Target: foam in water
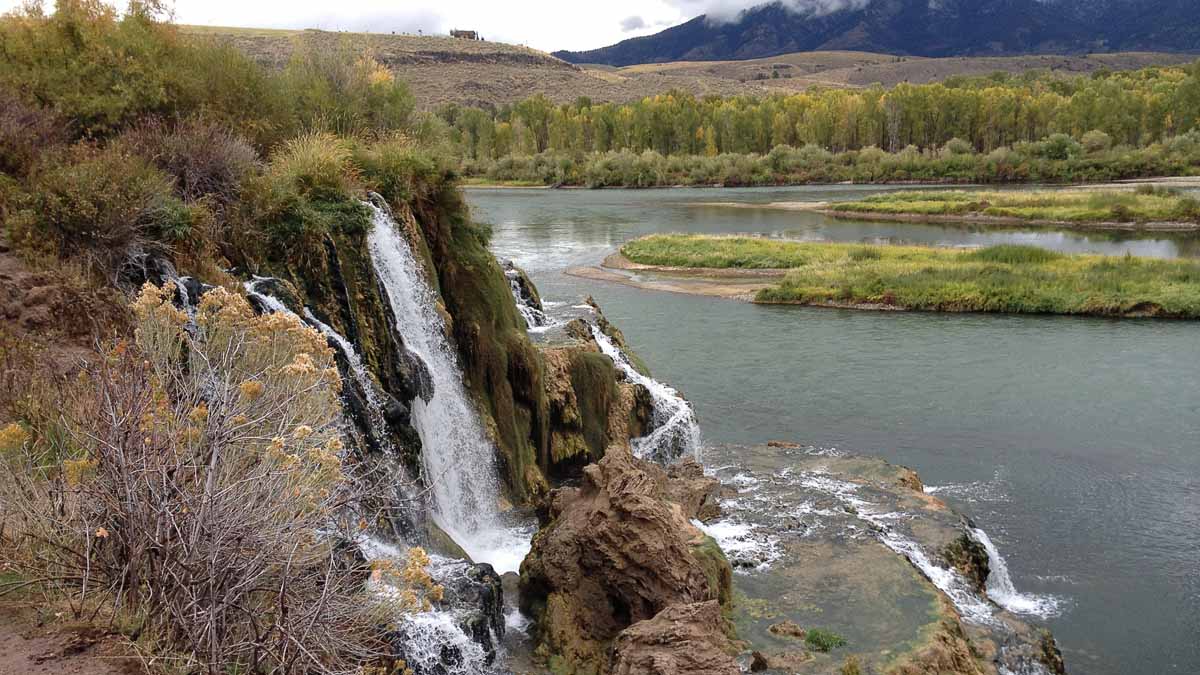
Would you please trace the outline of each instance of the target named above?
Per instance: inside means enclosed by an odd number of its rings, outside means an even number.
[[[405,661],[418,673],[444,673],[448,675],[479,675],[494,671],[489,666],[486,652],[463,628],[463,618],[453,607],[438,607],[427,611],[407,613],[397,618],[397,632],[401,637]],[[366,535],[357,541],[358,548],[368,560],[389,559],[404,560],[406,549]],[[436,583],[458,562],[436,556],[432,556],[429,571]],[[398,589],[384,581],[370,581],[369,586],[372,591],[386,597],[398,595]]]
[[[904,536],[887,522],[902,517],[902,514],[878,512],[872,505],[857,495],[858,485],[816,472],[804,474],[800,484],[833,496],[852,508],[859,518],[875,526],[876,536],[884,545],[905,557],[923,573],[930,581],[950,598],[966,620],[981,624],[991,624],[995,622],[992,606],[972,590],[970,584],[957,571],[936,565],[918,544]]]
[[[1060,607],[1060,601],[1054,597],[1022,593],[1017,590],[1011,578],[1006,562],[986,532],[978,528],[973,528],[972,533],[987,551],[989,559],[989,573],[986,586],[987,595],[1000,606],[1013,613],[1030,615],[1045,619],[1058,614]]]
[[[629,380],[646,388],[650,394],[653,405],[652,430],[646,435],[631,442],[634,455],[640,458],[666,463],[686,454],[692,454],[699,463],[701,448],[700,429],[691,406],[676,390],[637,371],[626,356],[616,344],[594,324],[591,324],[591,332],[600,349],[623,371]]]
[[[498,473],[493,446],[484,433],[476,411],[464,389],[455,353],[446,337],[444,323],[436,308],[436,297],[423,276],[410,246],[389,213],[368,201],[374,223],[368,239],[373,264],[384,287],[396,319],[396,329],[407,348],[417,354],[428,367],[433,383],[433,395],[428,402],[418,397],[411,402],[413,423],[423,443],[422,459],[433,498],[432,514],[437,524],[477,562],[490,563],[498,573],[516,571],[531,545],[527,532],[505,527],[500,523]]]
[[[778,537],[760,530],[759,526],[730,519],[723,519],[709,524],[693,519],[692,524],[716,541],[737,572],[766,569],[783,554]]]

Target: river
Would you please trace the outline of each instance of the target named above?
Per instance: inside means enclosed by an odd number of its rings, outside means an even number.
[[[551,190],[470,189],[467,193],[475,219],[493,225],[493,250],[528,270],[545,299],[565,309],[592,294],[660,379],[680,389],[694,404],[707,442],[745,444],[784,439],[885,458],[915,468],[934,492],[974,519],[1003,552],[1018,590],[1058,601],[1059,610],[1044,621],[1056,633],[1072,673],[1200,673],[1200,327],[1194,323],[1057,317],[884,313],[756,305],[730,300],[672,294],[577,278],[564,273],[571,266],[594,265],[630,238],[654,232],[755,233],[788,238],[968,245],[1020,242],[1061,250],[1168,257],[1200,257],[1200,238],[1162,235],[1134,236],[1047,230],[1020,231],[832,220],[815,213],[707,205],[716,202],[824,201],[877,192],[881,188],[840,186],[771,189]]]

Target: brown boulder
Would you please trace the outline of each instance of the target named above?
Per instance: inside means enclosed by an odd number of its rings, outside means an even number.
[[[721,513],[719,503],[721,484],[717,479],[705,475],[702,465],[689,457],[667,467],[667,481],[664,487],[666,498],[681,506],[686,517],[697,519],[703,522],[709,522],[720,517]]]
[[[638,622],[652,619],[667,607],[715,600],[730,603],[731,570],[717,546],[691,523],[681,506],[666,500],[667,477],[662,468],[636,459],[615,447],[598,463],[585,467],[581,487],[556,490],[552,496],[548,523],[536,536],[521,569],[521,607],[536,619],[541,654],[561,656],[575,671],[604,671],[607,666],[607,648],[622,630]]]
[[[612,671],[616,675],[710,675],[734,675],[741,672],[730,653],[732,649],[730,641],[724,633],[724,622],[718,601],[669,606],[653,618],[636,623],[620,633],[615,642]]]

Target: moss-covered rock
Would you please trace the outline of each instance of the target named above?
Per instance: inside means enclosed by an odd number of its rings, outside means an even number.
[[[732,571],[718,545],[690,523],[682,507],[668,500],[667,473],[655,465],[632,458],[625,449],[613,448],[597,463],[584,468],[582,487],[555,490],[547,523],[534,539],[532,551],[522,565],[520,594],[523,609],[535,618],[537,639],[544,657],[559,657],[574,672],[608,672],[609,648],[620,632],[637,622],[650,620],[669,607],[715,600],[727,613],[732,604]]]
[[[981,593],[985,592],[987,579],[990,572],[990,561],[986,548],[968,533],[965,527],[960,536],[954,539],[942,549],[942,557],[951,566],[960,572]]]

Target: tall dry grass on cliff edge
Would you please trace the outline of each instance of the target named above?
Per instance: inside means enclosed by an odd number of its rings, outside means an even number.
[[[382,627],[404,610],[419,610],[439,590],[430,583],[414,584],[388,601],[365,590],[374,573],[352,545],[369,516],[355,511],[357,482],[338,429],[340,379],[324,337],[288,315],[255,316],[244,299],[217,288],[204,296],[190,328],[187,315],[171,303],[172,291],[148,285],[136,301],[136,340],[109,347],[71,383],[59,390],[56,405],[22,409],[23,422],[2,427],[0,444],[0,562],[19,576],[7,589],[33,585],[65,599],[76,618],[118,623],[151,663],[185,672],[355,672],[365,664],[387,662],[388,649]],[[429,582],[427,576],[399,573]]]

